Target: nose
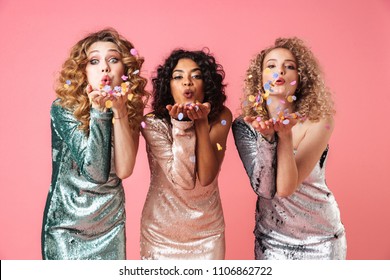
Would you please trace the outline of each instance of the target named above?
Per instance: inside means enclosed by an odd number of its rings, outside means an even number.
[[[281,66],[279,70],[279,74],[282,75],[286,74],[285,73],[285,71],[284,66]]]
[[[183,78],[183,85],[185,86],[189,86],[193,85],[191,78]]]
[[[109,71],[109,66],[108,65],[105,61],[101,63],[103,64],[101,65],[102,67],[101,71],[104,73],[108,73]]]

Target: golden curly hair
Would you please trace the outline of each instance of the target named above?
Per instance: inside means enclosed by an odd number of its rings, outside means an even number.
[[[292,53],[296,60],[298,69],[297,69],[299,77],[298,86],[295,95],[298,98],[294,102],[294,110],[309,120],[315,121],[335,115],[334,104],[329,90],[325,85],[320,67],[318,62],[310,49],[306,46],[302,40],[296,37],[290,38],[277,38],[274,44],[258,53],[251,61],[249,67],[246,72],[246,77],[244,81],[244,95],[241,106],[243,116],[259,116],[263,119],[269,119],[269,114],[267,110],[265,102],[256,108],[254,106],[254,101],[249,101],[249,96],[252,95],[256,96],[259,92],[264,93],[262,77],[263,67],[263,62],[266,55],[273,50],[277,48],[283,48],[288,50]]]
[[[65,61],[59,74],[55,91],[60,100],[61,106],[72,111],[76,119],[80,121],[79,129],[89,133],[90,111],[90,102],[86,90],[88,83],[86,73],[86,66],[88,62],[87,51],[92,44],[99,41],[106,42],[111,42],[117,45],[125,69],[124,74],[128,76],[128,80],[130,83],[130,90],[134,95],[131,101],[127,101],[128,117],[130,125],[133,129],[139,129],[140,124],[143,116],[143,110],[147,102],[149,94],[145,89],[148,80],[139,75],[144,59],[144,58],[137,55],[131,55],[130,50],[134,48],[133,44],[120,35],[114,28],[107,28],[91,34],[78,42],[72,47],[69,58]],[[139,70],[139,74],[132,74],[135,70]]]

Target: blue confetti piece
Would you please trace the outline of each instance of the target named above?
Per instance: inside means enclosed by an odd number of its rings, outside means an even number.
[[[264,84],[264,88],[265,90],[269,90],[271,88],[270,83],[266,82],[268,83]]]
[[[272,101],[271,99],[267,99],[267,105],[270,105]]]
[[[227,123],[226,120],[222,120],[221,123],[224,127]]]
[[[178,116],[178,120],[182,120],[184,116],[183,113],[179,113]]]
[[[273,73],[273,75],[272,75],[274,79],[276,79],[280,76],[279,75],[278,73]]]
[[[71,81],[70,80],[66,80],[66,84],[69,85],[71,85]]]

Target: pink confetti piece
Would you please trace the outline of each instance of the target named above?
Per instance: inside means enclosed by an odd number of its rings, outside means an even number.
[[[134,48],[133,47],[130,51],[131,55],[136,56],[138,55],[138,51]]]
[[[141,123],[141,127],[144,128],[146,127],[146,124],[143,120]]]
[[[295,80],[291,82],[290,85],[295,85],[296,84],[296,80]]]
[[[191,161],[189,162],[195,163],[196,161],[196,156],[195,155],[191,155],[189,159]]]
[[[260,122],[262,119],[259,115],[256,119],[256,121]]]
[[[121,78],[124,82],[125,81],[128,79],[128,76],[124,75],[123,74]]]

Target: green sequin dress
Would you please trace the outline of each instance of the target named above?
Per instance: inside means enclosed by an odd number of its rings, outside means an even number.
[[[112,135],[112,112],[102,112],[91,108],[90,121],[90,131],[88,136],[82,131],[78,129],[79,123],[72,112],[60,106],[57,99],[51,107],[52,157],[52,179],[44,213],[42,233],[42,251],[43,259],[125,259],[125,198],[121,179],[117,177],[113,160]]]

